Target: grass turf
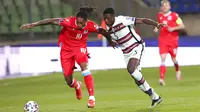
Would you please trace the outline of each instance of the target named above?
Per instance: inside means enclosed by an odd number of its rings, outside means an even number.
[[[79,101],[76,99],[74,90],[67,87],[64,81],[62,74],[59,73],[55,74],[42,76],[25,78],[10,79],[0,80],[0,112],[22,112],[24,104],[29,100],[33,100],[38,103],[40,108],[40,112],[199,112],[200,106],[199,107],[200,101],[200,83],[199,72],[200,66],[189,66],[187,67],[181,67],[183,75],[183,79],[180,81],[176,81],[174,69],[173,67],[167,68],[166,81],[167,86],[161,87],[158,84],[158,68],[147,68],[143,69],[143,73],[145,78],[148,82],[163,98],[163,102],[157,107],[153,109],[149,109],[148,107],[151,103],[151,101],[147,95],[141,92],[135,84],[132,78],[128,74],[126,70],[119,70],[97,71],[92,71],[95,81],[96,108],[91,109],[87,108],[88,93],[83,82],[83,99]],[[83,81],[83,78],[78,71],[74,76],[79,80]]]

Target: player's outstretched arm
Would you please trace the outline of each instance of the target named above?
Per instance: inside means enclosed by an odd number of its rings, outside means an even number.
[[[29,23],[25,24],[20,27],[21,30],[28,29],[32,28],[37,26],[48,25],[52,24],[57,25],[59,24],[59,20],[62,18],[50,18],[42,20],[32,23]]]
[[[136,24],[145,24],[154,26],[158,28],[159,29],[161,29],[159,28],[163,26],[166,24],[159,23],[151,19],[147,18],[136,18]]]
[[[99,33],[103,35],[107,40],[109,42],[109,46],[110,45],[114,48],[115,48],[117,44],[116,43],[112,41],[110,34],[111,33],[108,33],[105,29],[101,28],[99,28]]]

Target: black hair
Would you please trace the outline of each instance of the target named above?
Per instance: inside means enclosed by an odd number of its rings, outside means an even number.
[[[89,15],[89,14],[93,12],[95,8],[86,6],[79,8],[77,13],[76,16],[76,17],[80,17],[84,19],[85,20],[87,20]]]
[[[106,8],[103,13],[104,14],[113,14],[111,15],[115,14],[115,13],[114,9],[109,7],[110,8]]]

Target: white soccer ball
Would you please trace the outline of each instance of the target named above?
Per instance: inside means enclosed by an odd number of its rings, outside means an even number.
[[[39,112],[39,108],[38,104],[34,101],[28,101],[24,106],[24,112]]]

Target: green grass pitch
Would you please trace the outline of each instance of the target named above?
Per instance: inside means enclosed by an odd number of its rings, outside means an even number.
[[[79,101],[76,99],[74,89],[70,89],[65,83],[62,74],[59,73],[55,74],[36,77],[23,78],[13,79],[0,80],[0,112],[23,112],[23,107],[26,102],[30,100],[34,100],[38,103],[40,108],[40,112],[200,112],[200,78],[199,74],[200,70],[200,66],[189,66],[187,67],[181,67],[183,77],[181,81],[176,81],[175,75],[174,68],[171,67],[167,68],[166,81],[166,86],[162,87],[158,85],[158,80],[159,76],[158,68],[147,68],[143,69],[143,73],[145,78],[148,82],[163,98],[163,102],[157,107],[153,109],[148,108],[151,103],[150,99],[147,95],[140,91],[134,82],[125,69],[121,70],[94,71],[92,70],[95,82],[96,107],[92,109],[87,109],[88,93],[83,82],[83,99]],[[83,77],[81,76],[80,72],[76,72],[75,77],[79,80],[83,81]]]

